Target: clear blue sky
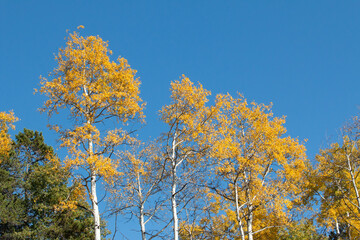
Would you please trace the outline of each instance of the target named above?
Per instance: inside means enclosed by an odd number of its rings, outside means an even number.
[[[55,66],[54,55],[65,42],[66,30],[76,30],[77,25],[85,25],[82,35],[98,35],[107,40],[115,58],[120,55],[126,58],[138,74],[142,83],[141,94],[147,105],[146,111],[148,127],[144,128],[142,134],[155,137],[163,130],[158,122],[157,111],[169,101],[169,84],[183,73],[195,82],[199,82],[214,94],[228,92],[234,95],[239,92],[249,99],[261,103],[274,103],[273,110],[276,116],[287,115],[287,131],[292,137],[307,138],[308,155],[312,158],[326,142],[328,137],[336,140],[337,129],[346,121],[358,113],[360,68],[360,1],[285,1],[211,1],[207,0],[177,1],[36,1],[0,0],[0,111],[13,110],[21,120],[17,125],[17,131],[26,128],[43,131],[48,143],[55,145],[55,135],[46,128],[47,118],[37,111],[44,101],[43,96],[33,95],[33,89],[39,87],[39,75],[47,75]]]

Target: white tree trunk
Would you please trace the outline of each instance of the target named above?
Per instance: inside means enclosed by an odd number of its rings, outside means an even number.
[[[100,225],[100,216],[97,197],[97,191],[96,187],[97,177],[97,172],[93,165],[92,167],[91,165],[91,177],[90,175],[91,181],[91,188],[90,197],[92,204],[92,211],[94,219],[94,226],[95,240],[100,240],[101,238]],[[93,156],[93,142],[92,137],[90,132],[90,138],[88,142],[88,156],[91,157]],[[87,123],[91,125],[91,122],[89,116],[89,110],[87,106],[86,105]],[[84,84],[83,89],[84,93],[87,97],[88,96],[88,92],[86,87]],[[85,69],[84,71],[84,77],[85,75]]]
[[[140,174],[138,173],[137,173],[138,191],[139,198],[140,202],[140,210],[139,208],[140,214],[139,223],[141,227],[141,232],[142,240],[146,240],[146,233],[144,215],[144,205],[142,191],[140,178]]]
[[[235,190],[235,194],[236,208],[236,215],[239,226],[239,228],[241,236],[241,240],[245,240],[245,235],[242,222],[240,214],[239,200],[238,191],[237,181],[236,180],[234,186]]]
[[[174,240],[178,240],[179,239],[178,234],[179,230],[178,223],[177,209],[176,196],[175,197],[176,189],[176,184],[173,180],[172,189],[172,193],[171,200],[172,206],[173,220],[174,236]]]
[[[146,232],[144,220],[144,207],[145,206],[141,205],[140,210],[140,220],[141,230],[142,240],[146,240],[146,234],[145,234]]]
[[[99,212],[97,196],[96,187],[96,173],[93,169],[91,179],[91,194],[92,208],[94,219],[94,224],[95,240],[99,240],[101,239],[100,226],[100,216]]]
[[[97,181],[97,174],[95,169],[93,168],[91,171],[91,191],[90,196],[92,204],[92,209],[94,220],[94,226],[95,240],[100,240],[101,238],[100,225],[100,216],[98,204],[97,193],[96,183]],[[93,142],[91,138],[89,141],[89,150],[88,148],[89,153],[89,157],[91,157],[93,154]]]
[[[172,142],[172,154],[171,158],[172,164],[172,181],[171,196],[171,200],[173,219],[173,226],[174,236],[174,240],[178,240],[179,238],[179,228],[178,223],[177,206],[176,197],[177,179],[176,170],[177,166],[176,157],[176,132]]]
[[[98,205],[97,194],[97,190],[96,186],[97,178],[96,170],[92,168],[91,173],[91,196],[90,196],[92,204],[92,209],[94,220],[94,226],[95,240],[99,240],[101,239],[100,224],[100,215]],[[89,141],[89,156],[91,157],[93,154],[93,142],[91,138]]]
[[[250,202],[250,205],[248,209],[249,209],[249,213],[247,221],[247,226],[248,236],[248,240],[253,240],[253,225],[252,227],[253,219],[253,207]]]

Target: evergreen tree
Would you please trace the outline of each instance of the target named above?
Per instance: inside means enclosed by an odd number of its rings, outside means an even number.
[[[36,131],[24,129],[24,132],[17,135],[10,154],[1,156],[3,159],[0,164],[0,180],[2,183],[0,186],[0,239],[91,239],[93,235],[92,227],[93,223],[92,217],[90,211],[86,210],[89,205],[82,199],[78,199],[78,192],[81,191],[80,185],[68,186],[69,173],[64,169],[59,167],[57,158],[52,148],[44,143],[43,135]],[[72,201],[73,207],[63,207],[65,201]]]

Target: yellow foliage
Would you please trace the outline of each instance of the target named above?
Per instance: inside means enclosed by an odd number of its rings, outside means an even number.
[[[136,70],[132,69],[125,58],[120,57],[115,61],[110,61],[111,50],[108,49],[108,43],[104,41],[98,36],[84,37],[75,32],[69,34],[65,48],[60,49],[55,58],[58,66],[50,73],[48,78],[41,77],[41,87],[38,91],[48,97],[41,111],[47,112],[49,117],[60,112],[67,112],[73,123],[72,127],[64,128],[57,124],[50,127],[60,134],[61,147],[67,148],[69,154],[63,162],[64,167],[69,170],[86,169],[79,176],[85,181],[92,184],[92,188],[87,188],[91,200],[96,199],[96,182],[100,177],[111,185],[114,178],[120,174],[117,170],[119,163],[110,157],[118,145],[135,140],[123,128],[109,129],[106,124],[111,119],[115,120],[111,123],[119,122],[124,124],[130,120],[138,120],[143,121],[144,117],[143,112],[144,105],[139,95],[140,80],[135,77]],[[70,200],[63,203],[69,207],[73,207]],[[89,176],[83,176],[84,172],[88,172]],[[78,29],[84,28],[81,24]]]
[[[81,184],[75,183],[72,190],[67,198],[60,201],[60,203],[55,206],[54,205],[54,210],[57,211],[63,211],[68,210],[72,211],[77,209],[79,201],[84,201],[85,191],[84,187]]]
[[[136,70],[131,69],[126,59],[118,57],[118,63],[110,61],[109,55],[112,53],[108,48],[108,44],[102,40],[99,36],[91,36],[84,38],[75,32],[69,35],[66,48],[62,49],[56,57],[59,66],[50,74],[51,80],[42,77],[40,92],[44,94],[49,98],[45,103],[45,107],[43,111],[47,110],[49,114],[57,113],[58,109],[65,108],[69,108],[71,115],[75,118],[83,117],[91,123],[100,121],[107,116],[116,116],[123,122],[138,115],[142,116],[143,105],[138,105],[141,101],[139,94],[140,81],[135,78]]]
[[[302,190],[299,183],[303,180],[307,161],[304,146],[296,139],[284,136],[286,132],[284,117],[280,118],[274,117],[269,106],[253,102],[250,104],[241,96],[234,98],[228,94],[217,96],[216,104],[217,112],[217,135],[213,145],[211,155],[217,162],[215,170],[217,185],[216,193],[223,198],[212,203],[216,205],[232,204],[227,208],[215,207],[216,211],[225,211],[227,221],[232,222],[234,227],[234,232],[239,236],[239,229],[238,214],[245,232],[250,223],[254,232],[270,226],[285,226],[288,222],[288,213],[293,206],[292,200],[299,198]],[[270,228],[256,235],[260,240],[262,235],[276,234],[277,228]],[[221,229],[229,225],[223,221]],[[236,214],[236,198],[239,208]]]
[[[330,148],[321,151],[316,157],[318,164],[317,169],[313,172],[314,180],[317,184],[311,185],[308,187],[321,197],[320,213],[318,215],[318,221],[324,226],[330,229],[336,228],[335,227],[336,220],[339,224],[349,224],[352,237],[360,237],[358,229],[360,229],[360,197],[359,192],[360,176],[359,160],[360,156],[359,141],[356,136],[352,138],[351,128],[349,135],[344,135],[341,144],[337,143],[331,144]],[[355,129],[356,135],[359,130]]]
[[[213,134],[212,119],[216,109],[211,107],[207,107],[206,104],[211,91],[205,90],[199,82],[197,86],[184,75],[183,74],[179,81],[175,81],[171,83],[171,97],[172,103],[162,108],[160,112],[162,120],[170,126],[168,136],[176,140],[176,148],[186,156],[189,163],[194,164],[198,158],[192,158],[190,153],[194,153],[194,146],[197,145],[198,149],[205,148],[210,143]]]
[[[12,141],[8,133],[9,128],[14,129],[15,129],[15,126],[12,124],[18,120],[19,119],[15,117],[13,112],[11,111],[8,113],[4,112],[0,112],[0,155],[8,155],[10,150],[11,150],[11,143]]]

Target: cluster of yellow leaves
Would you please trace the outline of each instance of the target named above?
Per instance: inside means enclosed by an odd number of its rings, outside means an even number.
[[[193,152],[201,153],[201,149],[206,149],[210,142],[213,134],[212,120],[216,110],[215,108],[206,106],[208,99],[207,97],[212,93],[204,88],[199,82],[197,86],[184,75],[182,75],[180,81],[175,81],[171,83],[171,104],[164,106],[160,112],[162,120],[170,126],[168,137],[176,140],[176,147],[179,151],[181,153],[187,156],[187,161],[192,164],[193,164],[200,159],[191,158]],[[193,151],[196,147],[197,151]]]
[[[8,113],[4,112],[0,112],[0,155],[8,155],[11,148],[11,143],[12,141],[8,133],[9,128],[13,129],[16,127],[12,124],[18,120],[19,119],[15,117],[13,112],[11,111]]]
[[[84,38],[75,32],[69,35],[66,48],[61,49],[56,58],[59,66],[51,73],[52,80],[42,78],[40,92],[46,95],[48,99],[45,103],[44,111],[47,109],[49,114],[56,113],[61,108],[68,108],[72,116],[76,118],[84,118],[91,123],[102,120],[105,116],[116,116],[119,120],[124,122],[138,115],[142,115],[143,105],[138,105],[141,101],[139,94],[140,81],[135,78],[136,71],[132,69],[125,58],[118,58],[118,62],[111,62],[109,56],[111,52],[108,48],[108,44],[102,40],[99,36],[91,36]]]
[[[119,129],[108,131],[104,137],[100,137],[100,131],[93,125],[87,123],[80,127],[76,127],[74,130],[66,132],[61,138],[61,146],[68,149],[71,156],[66,159],[64,163],[66,169],[80,167],[96,171],[97,175],[104,177],[104,181],[111,181],[112,178],[118,174],[117,169],[117,162],[108,157],[105,157],[104,154],[108,154],[113,148],[126,142],[132,142],[135,140],[124,131]],[[89,150],[88,142],[92,142],[93,148]]]
[[[282,176],[294,180],[299,181],[302,176],[301,172],[305,169],[305,147],[298,142],[298,140],[290,137],[281,137],[287,132],[283,125],[285,122],[285,118],[277,118],[273,116],[269,106],[253,103],[249,106],[246,99],[241,98],[235,99],[229,95],[217,95],[217,107],[221,110],[217,116],[220,127],[218,128],[219,138],[215,143],[213,150],[213,157],[217,159],[222,159],[222,163],[217,169],[218,175],[233,177],[245,170],[252,173],[253,180],[258,179],[263,180],[262,176],[276,163],[279,167],[278,169],[271,169]]]
[[[164,107],[160,112],[162,120],[166,123],[172,126],[177,125],[178,129],[177,130],[185,136],[187,140],[190,138],[196,138],[200,134],[205,133],[206,129],[205,121],[210,113],[210,109],[204,105],[208,102],[207,96],[209,96],[210,92],[203,88],[200,83],[196,87],[188,78],[183,75],[181,81],[175,81],[171,83],[171,95],[172,103]]]
[[[203,231],[204,231],[200,226],[193,224],[187,224],[185,221],[181,222],[179,227],[180,229],[179,234],[182,240],[183,239],[201,239],[201,237],[199,237],[204,235]],[[214,236],[212,236],[212,239],[221,239]]]
[[[54,210],[57,211],[64,211],[68,210],[72,211],[77,209],[78,207],[79,201],[85,201],[85,191],[84,187],[80,184],[79,183],[75,183],[72,188],[72,190],[67,198],[60,201],[60,203],[55,206],[54,205]]]

